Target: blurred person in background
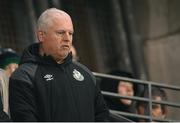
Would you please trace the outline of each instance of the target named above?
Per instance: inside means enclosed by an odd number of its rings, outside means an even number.
[[[76,48],[75,48],[73,44],[71,48],[72,56],[72,60],[75,61],[79,61],[79,58],[78,57]]]
[[[167,113],[168,113],[167,107],[166,105],[153,103],[152,106],[152,114],[151,114],[153,118],[165,119],[167,117]],[[166,92],[162,89],[158,87],[152,87],[152,100],[159,101],[167,101],[167,96]],[[140,101],[137,104],[137,113],[141,115],[148,115],[149,111],[149,108],[148,103],[147,103]],[[142,93],[142,97],[148,98],[149,97],[148,93],[148,89],[147,89]],[[142,120],[140,121],[144,121],[146,120]]]
[[[1,99],[2,103],[1,101],[3,111],[8,115],[9,115],[9,92],[8,94],[9,88],[9,78],[11,75],[15,70],[18,66],[20,58],[18,54],[13,50],[9,48],[5,49],[0,49],[0,91]],[[5,120],[6,119],[8,118],[2,113],[3,114],[0,116],[5,116]]]
[[[123,96],[135,96],[137,91],[137,85],[130,82],[127,82],[122,80],[110,79],[106,78],[101,80],[100,86],[102,91],[106,91],[116,93]],[[135,101],[130,100],[132,99],[115,98],[107,96],[107,97],[105,96],[104,98],[109,108],[109,109],[114,110],[125,112],[132,113],[136,113],[135,105]],[[107,74],[119,76],[123,77],[134,78],[132,74],[128,72],[120,70],[114,70],[111,72]],[[132,120],[134,120],[134,119],[130,117],[126,117]]]

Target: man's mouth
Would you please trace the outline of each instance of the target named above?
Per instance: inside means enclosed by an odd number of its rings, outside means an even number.
[[[68,48],[69,50],[69,45],[62,45],[62,48]]]

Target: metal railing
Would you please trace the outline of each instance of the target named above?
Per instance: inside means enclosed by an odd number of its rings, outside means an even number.
[[[171,102],[165,101],[159,101],[153,100],[151,95],[152,93],[152,86],[154,86],[167,89],[173,90],[180,91],[180,87],[179,86],[175,86],[171,85],[157,83],[150,81],[134,79],[130,78],[117,76],[113,75],[105,74],[94,72],[92,73],[98,78],[116,79],[117,80],[124,80],[124,81],[133,83],[146,85],[148,88],[148,94],[149,98],[133,96],[123,96],[116,93],[109,92],[105,91],[101,91],[104,96],[107,96],[115,98],[120,98],[129,99],[133,100],[138,101],[148,102],[149,111],[149,115],[142,115],[125,112],[112,110],[109,111],[112,113],[121,115],[126,116],[148,120],[151,122],[152,121],[163,121],[167,122],[167,121],[171,122],[176,120],[166,119],[161,119],[153,118],[151,114],[152,114],[152,105],[153,103],[157,104],[161,104],[173,107],[180,108],[180,103]]]

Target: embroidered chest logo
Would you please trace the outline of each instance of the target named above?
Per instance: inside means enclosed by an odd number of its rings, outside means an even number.
[[[84,76],[78,71],[75,69],[73,71],[73,77],[78,81],[83,81],[84,80]]]
[[[52,77],[54,76],[50,74],[46,74],[44,77],[44,80],[45,78],[47,82],[48,81],[55,79]]]

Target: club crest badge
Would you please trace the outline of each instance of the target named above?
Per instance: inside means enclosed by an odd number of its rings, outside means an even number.
[[[83,81],[84,80],[84,76],[78,71],[75,69],[73,71],[73,77],[78,81]]]

